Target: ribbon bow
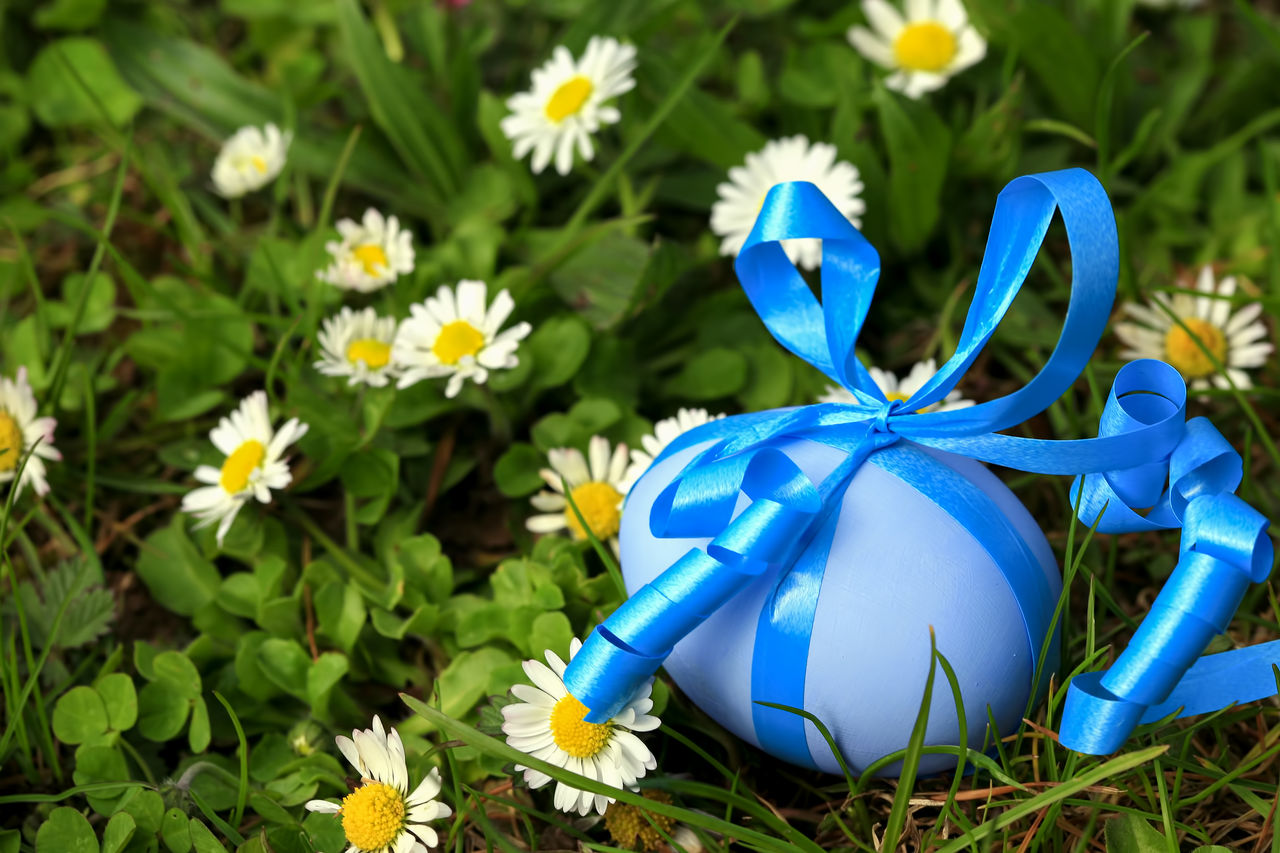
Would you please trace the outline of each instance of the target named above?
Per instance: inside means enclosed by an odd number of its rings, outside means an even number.
[[[1074,383],[1101,338],[1113,303],[1118,267],[1118,239],[1109,201],[1097,179],[1081,169],[1018,177],[1000,192],[973,297],[956,353],[906,401],[887,400],[854,352],[880,274],[877,251],[810,182],[779,183],[770,190],[735,268],[751,303],[777,341],[849,390],[855,400],[739,416],[698,427],[671,443],[659,458],[711,441],[657,497],[649,524],[654,536],[711,538],[705,549],[692,549],[596,628],[565,671],[566,688],[588,708],[589,722],[604,722],[620,711],[681,639],[768,568],[784,568],[759,620],[752,688],[755,699],[803,706],[805,658],[827,550],[833,535],[837,508],[846,485],[869,455],[902,440],[1033,473],[1106,475],[1086,483],[1082,516],[1109,486],[1121,498],[1112,514],[1142,503],[1190,433],[1185,422],[1185,386],[1174,369],[1157,361],[1134,362],[1118,374],[1098,438],[1073,441],[1040,440],[997,434],[1044,410]],[[1072,254],[1072,286],[1059,340],[1041,371],[1015,393],[961,410],[926,411],[946,397],[986,344],[1018,293],[1057,210],[1061,214]],[[810,767],[802,717],[757,705],[753,721],[762,745]],[[1162,527],[1191,515],[1202,491],[1224,485],[1215,456],[1207,462],[1209,479],[1177,477],[1163,508],[1140,521]],[[845,460],[816,484],[778,447],[800,437],[846,451]],[[822,238],[822,304],[789,260],[779,242],[796,238]],[[1023,616],[1034,655],[1047,634],[1053,605],[1046,587],[1025,589]],[[1039,572],[1029,572],[1018,583],[1045,583]],[[1197,553],[1217,552],[1206,534]],[[751,503],[734,515],[743,493]]]

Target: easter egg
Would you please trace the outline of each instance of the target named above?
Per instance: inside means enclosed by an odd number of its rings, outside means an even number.
[[[968,746],[979,751],[1017,730],[1035,690],[1034,673],[1061,587],[1053,552],[1029,513],[1001,481],[979,462],[903,441],[873,453],[855,472],[840,502],[812,619],[807,650],[793,664],[803,668],[803,708],[825,723],[851,770],[860,773],[879,758],[906,747],[919,712],[932,662],[930,632],[955,673],[967,724],[962,734],[955,696],[941,668],[936,672],[924,744]],[[753,670],[777,659],[757,646],[760,616],[786,566],[767,568],[676,645],[663,666],[687,697],[739,738],[791,761],[757,732],[757,701],[780,702],[777,697],[753,694]],[[650,510],[659,493],[709,442],[679,450],[653,464],[628,495],[620,531],[622,573],[630,596],[664,571],[692,547],[706,547],[709,539],[657,538],[650,532]],[[819,482],[846,457],[843,451],[803,438],[779,446],[813,482]],[[808,765],[836,774],[840,767],[817,727],[805,720],[801,749],[807,748]],[[955,765],[954,755],[936,754],[922,756],[920,773],[940,772]],[[1057,659],[1056,635],[1044,660],[1050,669]],[[899,765],[879,769],[882,775],[897,775]],[[735,518],[750,501],[740,494]],[[988,719],[994,720],[999,732],[988,732]]]

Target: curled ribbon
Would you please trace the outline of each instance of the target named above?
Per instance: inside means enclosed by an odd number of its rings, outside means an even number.
[[[908,401],[887,401],[854,351],[879,275],[879,255],[812,183],[792,182],[772,187],[735,267],[751,304],[778,342],[849,390],[855,400],[744,415],[703,425],[672,442],[658,459],[710,441],[662,492],[651,509],[650,528],[655,536],[710,538],[707,548],[690,550],[595,629],[565,671],[566,688],[588,708],[587,721],[602,722],[617,714],[680,640],[768,568],[784,568],[758,620],[751,695],[757,700],[802,707],[808,643],[838,506],[848,483],[866,458],[902,440],[1021,470],[1051,474],[1100,475],[1085,486],[1090,502],[1103,498],[1103,483],[1139,506],[1154,505],[1174,451],[1186,447],[1186,463],[1203,476],[1176,478],[1163,505],[1140,521],[1159,526],[1200,515],[1199,500],[1222,500],[1221,456],[1191,436],[1184,412],[1185,387],[1174,369],[1157,361],[1134,362],[1119,373],[1098,438],[1070,441],[1040,440],[997,434],[1048,408],[1079,376],[1102,335],[1113,303],[1118,266],[1118,240],[1109,201],[1097,179],[1080,168],[1015,178],[999,195],[971,306],[955,353]],[[1061,214],[1072,254],[1072,285],[1062,332],[1046,364],[1024,387],[1012,394],[964,409],[923,412],[946,397],[991,337],[1026,278],[1056,212]],[[762,747],[812,767],[801,717],[756,705],[753,721]],[[1033,658],[1046,636],[1054,603],[1038,571],[1006,575],[1027,594],[1018,596]],[[837,468],[815,484],[778,446],[799,437],[841,449],[848,455]],[[819,237],[823,242],[822,305],[785,255],[781,240]],[[1198,523],[1198,553],[1219,555],[1226,546],[1213,535],[1220,516],[1215,511]],[[1004,524],[1001,512],[975,514],[970,529]],[[741,494],[750,504],[734,515]],[[959,477],[948,488],[964,489],[967,483]]]

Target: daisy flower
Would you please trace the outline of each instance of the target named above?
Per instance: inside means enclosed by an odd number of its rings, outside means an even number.
[[[466,379],[483,385],[491,369],[510,369],[518,365],[517,346],[531,331],[530,323],[522,322],[499,332],[514,308],[514,301],[505,288],[496,295],[491,305],[487,305],[487,285],[482,281],[462,280],[454,289],[442,285],[435,296],[410,307],[411,316],[402,322],[394,340],[392,355],[393,365],[401,374],[397,387],[404,388],[428,378],[450,377],[444,395],[451,398],[458,394]]]
[[[327,242],[325,247],[332,259],[330,265],[316,274],[318,278],[343,289],[365,292],[375,291],[395,281],[398,276],[412,272],[415,256],[411,233],[406,229],[402,230],[396,216],[385,217],[378,211],[369,207],[360,223],[345,218],[335,223],[342,240]]]
[[[1216,282],[1211,266],[1201,267],[1195,286],[1200,296],[1177,292],[1171,298],[1161,293],[1154,294],[1153,299],[1180,319],[1183,325],[1175,324],[1164,311],[1152,305],[1125,303],[1122,311],[1135,322],[1117,323],[1115,334],[1125,347],[1120,356],[1130,359],[1149,358],[1164,360],[1180,371],[1192,389],[1201,390],[1211,387],[1248,389],[1253,385],[1245,369],[1262,366],[1274,349],[1261,318],[1263,309],[1260,303],[1249,303],[1233,313],[1229,297],[1236,292],[1237,281],[1232,275]],[[1206,350],[1226,369],[1220,373]]]
[[[557,46],[548,62],[533,72],[531,90],[513,96],[506,102],[510,113],[500,122],[501,131],[513,142],[513,154],[519,160],[532,151],[531,170],[539,174],[554,158],[556,171],[563,176],[572,169],[575,149],[585,162],[593,159],[592,135],[603,125],[618,123],[621,116],[619,110],[606,102],[631,90],[636,85],[632,73],[636,63],[636,49],[612,38],[596,36],[591,38],[581,59],[575,60],[567,47]]]
[[[922,94],[942,88],[950,77],[977,63],[985,56],[986,43],[970,23],[961,0],[906,0],[906,18],[886,0],[863,0],[862,7],[871,29],[855,25],[846,34],[852,46],[868,60],[894,72],[885,81],[886,86],[911,98],[919,98]]]
[[[936,361],[931,358],[914,365],[904,378],[900,379],[893,373],[873,367],[869,368],[867,372],[888,401],[905,401],[918,391],[937,371]],[[974,401],[963,398],[962,393],[953,389],[943,400],[918,410],[922,412],[945,411],[969,407],[974,405]],[[817,399],[818,403],[854,403],[855,399],[852,393],[841,387],[832,385],[827,387],[826,392]]]
[[[197,480],[208,485],[198,488],[183,497],[182,510],[198,518],[197,530],[218,521],[217,540],[220,546],[241,506],[252,497],[265,504],[271,501],[271,491],[286,488],[292,479],[288,463],[282,456],[285,449],[306,434],[308,427],[295,418],[288,420],[278,431],[273,428],[268,412],[266,392],[258,391],[245,398],[238,409],[220,420],[210,434],[211,441],[226,457],[220,468],[204,465],[198,466],[194,475]]]
[[[37,495],[44,495],[49,491],[44,460],[61,461],[61,453],[52,446],[56,421],[53,417],[37,417],[37,404],[27,377],[27,368],[19,367],[14,378],[0,377],[0,484],[13,481],[22,462],[23,455],[30,452],[21,476],[15,487],[18,493],[30,483]]]
[[[375,716],[372,729],[353,731],[351,739],[339,735],[336,740],[339,750],[361,777],[361,785],[339,803],[323,800],[312,800],[306,803],[306,809],[313,812],[341,815],[343,831],[350,845],[344,853],[424,853],[439,843],[437,832],[426,822],[451,817],[450,806],[436,800],[441,788],[440,771],[434,767],[410,794],[404,746],[398,733],[393,727],[388,734],[379,718]]]
[[[622,479],[619,489],[625,495],[664,449],[674,440],[695,427],[723,418],[724,414],[711,415],[704,409],[691,409],[681,408],[674,417],[661,420],[655,424],[653,433],[645,436],[641,439],[642,449],[630,449],[630,463]]]
[[[395,374],[391,361],[391,352],[397,329],[397,320],[393,317],[379,317],[371,306],[357,313],[344,306],[338,314],[325,320],[317,338],[322,350],[320,359],[313,366],[324,375],[349,377],[348,385],[363,383],[375,387],[384,387]]]
[[[744,165],[730,168],[728,181],[717,186],[718,199],[712,207],[710,225],[712,232],[722,238],[720,249],[722,255],[737,256],[750,233],[768,192],[777,182],[806,181],[814,183],[855,227],[860,226],[860,216],[866,209],[860,195],[864,187],[857,168],[846,162],[837,160],[836,147],[826,143],[810,143],[805,135],[796,136],[769,141],[762,150],[747,155]],[[821,239],[792,239],[781,242],[791,262],[807,269],[817,268],[821,261]]]
[[[624,492],[623,486],[627,465],[627,446],[621,443],[611,450],[609,441],[600,435],[590,439],[587,458],[577,448],[559,448],[548,451],[549,467],[539,472],[552,491],[543,490],[530,498],[533,507],[543,513],[529,518],[525,525],[534,533],[549,533],[567,529],[575,540],[586,540],[586,531],[566,499],[562,479],[568,484],[569,493],[590,530],[600,541],[608,541],[616,553],[621,520],[621,504]]]
[[[533,660],[524,662],[522,667],[534,686],[519,684],[512,686],[512,694],[521,701],[503,707],[503,729],[509,745],[534,757],[615,787],[635,790],[635,783],[656,766],[656,759],[634,732],[650,732],[660,726],[660,719],[648,714],[653,705],[650,695],[653,678],[640,688],[622,711],[605,723],[590,723],[583,720],[589,710],[567,691],[562,678],[567,664],[549,649],[545,654],[548,666]],[[593,808],[602,815],[614,798],[582,791],[557,781],[554,797],[555,808],[585,816]],[[551,781],[551,776],[516,764],[530,788],[539,788]],[[582,646],[576,637],[571,643],[570,660]]]
[[[212,181],[218,193],[227,198],[237,198],[263,187],[277,176],[283,167],[292,137],[291,133],[281,133],[277,126],[269,123],[263,128],[251,126],[242,127],[224,143],[212,170]]]

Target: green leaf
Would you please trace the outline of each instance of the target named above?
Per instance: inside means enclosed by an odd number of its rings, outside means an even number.
[[[545,454],[529,444],[521,442],[512,444],[496,462],[493,473],[495,485],[502,494],[511,498],[520,498],[533,493],[546,485],[538,472],[547,465]]]
[[[423,88],[406,69],[391,63],[355,0],[337,0],[338,22],[346,49],[346,57],[352,66],[376,124],[381,128],[404,162],[426,182],[424,188],[435,201],[439,202],[455,193],[459,189],[463,160],[463,147],[452,122],[430,99]]]
[[[33,644],[43,649],[49,641],[57,614],[66,605],[56,643],[58,648],[69,649],[81,646],[106,633],[114,614],[114,601],[110,592],[100,587],[101,569],[94,563],[78,558],[61,563],[46,574],[37,587],[26,581],[20,582],[18,589]],[[11,605],[6,601],[4,611],[11,611]]]
[[[114,814],[108,822],[103,834],[102,845],[102,853],[121,853],[138,829],[135,820],[129,813],[121,811]]]
[[[504,693],[521,673],[519,662],[511,655],[495,647],[486,647],[472,651],[464,651],[457,655],[438,677],[436,686],[443,707],[450,716],[461,716],[470,712],[484,695]]]
[[[116,747],[88,745],[83,745],[76,750],[76,763],[73,779],[77,785],[90,785],[107,782],[130,782],[131,775],[123,753]],[[127,789],[121,786],[120,788],[99,793],[89,793],[86,797],[91,807],[100,814],[107,815],[115,812]]]
[[[253,325],[236,302],[206,286],[198,286],[172,276],[162,275],[152,280],[148,299],[140,307],[164,319],[132,334],[126,344],[126,350],[138,363],[171,378],[176,386],[197,389],[213,388],[232,381],[242,373],[253,348]]]
[[[188,744],[193,752],[200,753],[206,751],[211,739],[211,727],[208,707],[203,697],[199,697],[193,702],[190,727],[188,733]]]
[[[399,473],[399,457],[393,452],[383,449],[367,449],[351,455],[344,463],[339,475],[345,489],[355,497],[362,498],[378,498],[394,493],[398,483]]]
[[[115,316],[116,288],[113,279],[105,273],[97,273],[86,299],[85,309],[77,329],[78,334],[100,333],[110,326]],[[75,308],[85,288],[86,276],[82,273],[72,273],[64,278],[62,286],[63,301],[48,303],[47,308],[49,323],[56,328],[67,328],[73,319]]]
[[[138,730],[145,738],[157,742],[165,742],[177,736],[181,731],[186,721],[192,702],[183,696],[171,685],[165,681],[156,681],[143,686],[139,693],[138,702],[139,717],[138,722]]]
[[[567,661],[569,652],[569,646],[574,634],[568,618],[562,611],[552,611],[539,614],[534,620],[525,645],[522,650],[533,658],[541,658],[546,650],[551,650]]]
[[[586,322],[573,314],[549,318],[536,328],[528,340],[528,353],[533,358],[535,371],[532,385],[536,388],[549,388],[559,386],[571,380],[581,367],[590,349],[590,332]]]
[[[159,831],[164,813],[163,799],[157,792],[143,788],[132,788],[124,794],[117,805],[117,811],[129,814],[140,832],[145,835],[153,835]]]
[[[259,654],[262,645],[270,636],[264,631],[253,631],[244,635],[237,641],[234,663],[234,669],[239,688],[250,696],[260,700],[266,700],[278,694],[278,690],[266,676],[261,666]]]
[[[22,836],[18,830],[0,829],[0,853],[20,853]]]
[[[430,534],[425,533],[403,539],[399,539],[392,545],[391,557],[399,564],[408,587],[422,592],[431,602],[445,602],[453,590],[454,582],[452,563],[448,557],[443,554],[439,540]]]
[[[655,140],[722,169],[726,169],[742,164],[748,153],[763,148],[768,140],[754,127],[737,116],[732,106],[695,87],[691,87],[671,108],[668,116],[654,135]],[[651,84],[640,89],[655,105],[663,101],[678,83],[681,75],[692,62],[658,51],[650,51],[643,57]]]
[[[321,631],[341,649],[347,652],[351,651],[366,620],[366,611],[361,595],[354,586],[341,581],[335,581],[320,588],[313,598],[316,616]]]
[[[1105,821],[1105,836],[1108,853],[1165,853],[1170,847],[1164,835],[1155,829],[1145,820],[1134,814],[1123,814]]]
[[[307,700],[307,675],[311,665],[311,658],[297,641],[278,638],[271,638],[264,641],[258,651],[258,661],[264,674],[277,686],[301,700]]]
[[[106,118],[118,127],[126,124],[142,105],[141,98],[121,77],[114,63],[101,43],[95,39],[69,36],[46,46],[38,53],[28,69],[28,102],[39,120],[49,128],[98,123]]]
[[[105,705],[110,729],[119,732],[127,731],[136,724],[138,716],[138,706],[137,693],[131,677],[123,673],[111,673],[99,679],[95,686]]]
[[[739,392],[745,385],[748,372],[747,360],[741,352],[721,347],[716,347],[699,352],[686,362],[680,372],[666,383],[666,389],[669,394],[693,400],[710,400],[725,397]]]
[[[33,22],[37,28],[73,31],[85,30],[94,26],[98,22],[106,8],[107,0],[52,0],[35,11]]]
[[[760,344],[743,350],[748,362],[748,379],[737,396],[746,411],[766,410],[783,406],[790,400],[794,384],[793,359],[773,344]]]
[[[169,526],[156,531],[144,539],[135,567],[138,574],[155,600],[166,608],[180,615],[191,616],[202,607],[215,599],[220,587],[221,579],[216,568],[202,557],[183,529],[187,517],[176,513]]]
[[[575,309],[597,329],[609,329],[619,321],[632,302],[650,258],[651,248],[639,239],[616,230],[607,230],[599,238],[578,251],[549,276],[551,286],[569,306]]]
[[[190,819],[190,837],[196,853],[226,853],[226,848],[203,822],[194,817]]]
[[[217,604],[229,613],[243,618],[252,619],[257,617],[262,597],[259,590],[257,578],[249,572],[237,572],[223,578],[217,596]]]
[[[191,835],[189,819],[184,812],[176,807],[172,807],[165,812],[161,828],[161,836],[167,849],[172,853],[188,853],[191,849]]]
[[[584,449],[590,438],[601,433],[619,421],[622,412],[613,400],[602,398],[580,400],[566,413],[553,413],[544,417],[533,426],[530,431],[535,445],[544,450],[560,447],[576,446]]]
[[[195,665],[185,654],[175,651],[164,651],[155,656],[152,665],[153,681],[166,684],[172,688],[176,694],[187,700],[195,700],[201,696],[202,688],[202,680]]]
[[[89,821],[79,812],[69,807],[60,807],[53,810],[46,821],[41,825],[36,835],[36,853],[99,853],[99,845]]]
[[[296,820],[291,813],[266,794],[256,791],[249,793],[248,802],[250,808],[266,821],[292,826],[296,825]]]
[[[315,715],[322,720],[329,717],[328,705],[332,692],[349,670],[349,663],[346,655],[338,652],[325,652],[311,664],[306,674],[306,697]]]
[[[1092,43],[1060,9],[1045,3],[1024,4],[1014,11],[988,17],[988,23],[996,29],[1003,40],[1017,48],[1019,58],[1030,69],[1038,84],[1046,90],[1056,105],[1059,117],[1079,126],[1090,126],[1101,73],[1101,64]]]
[[[59,698],[54,708],[52,723],[54,735],[61,741],[68,744],[82,744],[108,731],[109,726],[108,713],[102,697],[93,688],[78,685]]]
[[[952,139],[951,132],[927,103],[908,99],[879,87],[873,95],[889,157],[889,221],[891,238],[903,253],[913,252],[922,246],[938,221],[941,210],[941,194],[946,174]]]

